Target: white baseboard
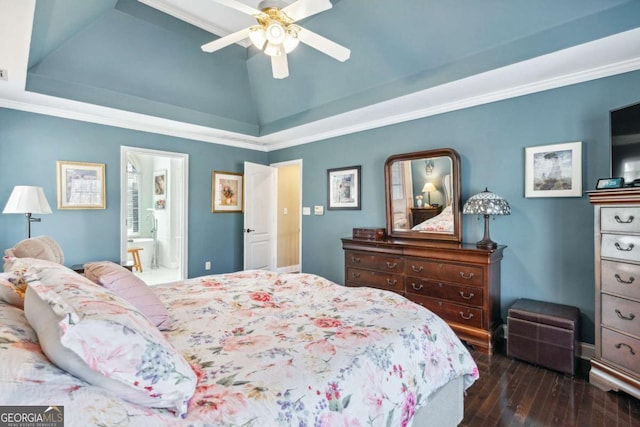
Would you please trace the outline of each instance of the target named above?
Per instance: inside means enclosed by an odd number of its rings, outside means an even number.
[[[276,272],[281,273],[296,273],[301,271],[300,269],[300,265],[298,264],[299,265],[294,265],[282,267],[278,267],[276,270]]]
[[[582,342],[578,342],[578,346],[576,350],[576,356],[580,358],[585,360],[589,360],[594,357],[595,353],[595,346],[592,344]],[[504,339],[508,341],[508,327],[505,323],[503,326],[503,331]]]

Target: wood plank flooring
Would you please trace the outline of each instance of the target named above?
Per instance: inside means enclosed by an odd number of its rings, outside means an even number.
[[[588,383],[588,362],[582,361],[577,375],[573,378],[569,376],[506,357],[502,349],[491,357],[471,350],[480,370],[480,378],[467,392],[463,422],[459,425],[468,427],[485,426],[567,426],[640,427],[640,401],[624,393],[604,392]]]

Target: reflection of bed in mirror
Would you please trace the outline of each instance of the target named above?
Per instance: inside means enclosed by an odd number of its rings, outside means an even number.
[[[453,225],[454,217],[452,207],[451,178],[451,174],[445,174],[442,179],[442,187],[444,195],[444,207],[441,213],[431,218],[429,218],[412,227],[411,230],[415,231],[426,232],[452,233],[454,228]]]

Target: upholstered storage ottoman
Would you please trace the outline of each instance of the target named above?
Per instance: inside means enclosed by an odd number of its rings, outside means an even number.
[[[508,309],[508,329],[507,352],[508,356],[522,360],[554,370],[574,375],[576,368],[576,350],[580,324],[580,313],[578,308],[565,305],[525,299],[519,299]]]

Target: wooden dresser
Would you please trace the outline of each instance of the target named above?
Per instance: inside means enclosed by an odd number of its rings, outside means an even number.
[[[590,201],[594,205],[595,233],[595,357],[591,359],[590,382],[604,390],[621,390],[640,399],[640,187],[589,192]]]
[[[342,244],[345,251],[345,285],[350,286],[369,286],[394,291],[427,308],[446,320],[460,338],[481,351],[492,355],[496,339],[501,332],[500,283],[500,267],[504,246],[491,250],[478,249],[474,244],[464,244],[406,239],[364,240],[344,238]]]

